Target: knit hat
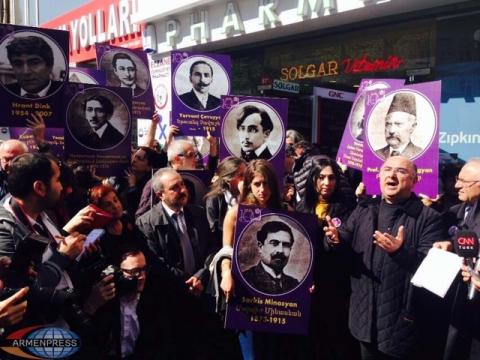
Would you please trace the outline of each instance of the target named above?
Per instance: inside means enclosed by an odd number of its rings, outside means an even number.
[[[403,92],[405,93],[399,93],[395,94],[389,108],[387,115],[394,112],[404,112],[416,116],[416,104],[415,95],[412,93]]]

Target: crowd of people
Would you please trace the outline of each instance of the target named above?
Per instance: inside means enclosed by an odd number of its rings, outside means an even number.
[[[379,176],[381,196],[366,196],[358,174],[321,153],[294,130],[287,131],[285,173],[280,175],[268,160],[230,157],[218,161],[217,139],[207,134],[210,150],[206,167],[194,141],[177,136],[180,129],[170,126],[165,146],[158,148],[152,130],[145,144],[132,150],[131,167],[123,176],[99,178],[93,168],[61,161],[50,154],[42,139],[44,131],[42,119],[35,116],[31,123],[40,150],[31,153],[20,140],[8,140],[0,144],[0,277],[1,281],[0,324],[4,334],[33,325],[48,325],[69,328],[80,336],[83,345],[74,357],[81,359],[462,359],[480,359],[480,294],[468,301],[466,294],[470,285],[480,291],[479,275],[465,265],[444,300],[411,284],[410,280],[431,247],[453,252],[453,229],[480,231],[480,159],[472,159],[461,168],[445,170],[444,197],[433,199],[417,196],[413,190],[418,176],[415,164],[404,156],[389,156],[383,164]],[[295,211],[316,216],[314,282],[310,288],[311,310],[308,336],[278,334],[224,329],[225,305],[235,297],[235,276],[231,273],[236,222],[240,203],[275,210]],[[262,263],[246,272],[246,278],[267,288],[271,269],[282,279],[274,293],[296,285],[296,280],[283,273],[283,265],[275,266],[273,251],[262,255]],[[198,200],[182,176],[182,170],[195,170],[203,167],[212,172],[211,185],[205,197]],[[283,264],[295,239],[289,230],[276,223],[276,229],[265,229],[265,235],[258,235],[260,253],[267,245],[269,232],[282,233]],[[151,125],[154,130],[160,118],[156,114]]]

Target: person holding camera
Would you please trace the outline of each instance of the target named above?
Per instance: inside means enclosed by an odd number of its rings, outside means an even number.
[[[114,258],[113,264],[107,267],[100,275],[101,279],[93,286],[89,296],[85,302],[83,308],[86,313],[92,316],[95,332],[95,345],[83,350],[90,355],[100,358],[156,359],[160,358],[165,359],[173,358],[169,353],[169,348],[163,330],[168,329],[166,311],[170,308],[164,303],[167,295],[158,293],[159,281],[152,281],[147,273],[147,261],[143,252],[133,244],[126,244],[121,246]]]

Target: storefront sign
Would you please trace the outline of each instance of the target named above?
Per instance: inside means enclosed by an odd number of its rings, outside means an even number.
[[[74,62],[79,62],[94,59],[96,55],[92,44],[107,42],[112,45],[120,46],[130,48],[141,48],[142,44],[141,27],[132,22],[132,15],[137,12],[137,0],[103,0],[101,1],[92,1],[85,5],[78,8],[73,11],[41,25],[43,27],[55,29],[66,30],[70,32],[70,60]]]
[[[388,57],[385,59],[370,59],[367,54],[362,57],[358,59],[346,58],[340,62],[336,60],[330,60],[318,63],[319,64],[302,64],[289,67],[285,67],[281,69],[281,80],[288,81],[301,80],[311,78],[319,78],[344,74],[356,74],[393,71],[398,70],[405,61],[403,59],[393,55]]]
[[[330,99],[344,101],[353,102],[355,97],[355,93],[346,92],[332,89],[318,87],[314,87],[313,91],[313,95],[318,96],[324,98],[328,98]]]
[[[297,83],[286,82],[279,80],[275,79],[273,82],[273,90],[281,91],[285,92],[294,93],[299,93],[300,89],[300,85]]]

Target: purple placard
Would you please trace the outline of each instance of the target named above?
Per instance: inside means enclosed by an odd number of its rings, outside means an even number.
[[[308,330],[311,296],[309,290],[313,283],[312,269],[314,261],[313,240],[315,236],[316,218],[312,215],[289,212],[282,212],[250,206],[239,205],[235,233],[234,252],[232,264],[232,272],[235,279],[235,295],[227,306],[225,325],[229,329],[247,329],[257,331],[298,334],[307,334]],[[261,238],[263,233],[267,234],[263,244]],[[276,280],[270,273],[275,273],[280,278]],[[279,256],[283,252],[283,258]]]
[[[434,198],[438,195],[438,177],[439,143],[438,133],[441,86],[441,81],[436,81],[406,86],[396,90],[389,89],[382,95],[382,100],[366,106],[367,118],[367,146],[364,146],[363,179],[368,194],[379,194],[380,190],[378,177],[380,168],[386,158],[388,158],[394,149],[389,146],[396,146],[400,143],[399,154],[409,158],[415,163],[418,169],[418,182],[415,186],[415,192]],[[391,118],[392,126],[390,131],[385,130],[385,119],[388,114],[397,114],[405,118]],[[406,117],[405,113],[410,116]]]
[[[130,90],[132,97],[132,117],[137,118],[144,118],[151,119],[155,110],[147,54],[141,50],[135,50],[103,44],[95,44],[98,69],[105,71],[107,80],[105,85],[115,87],[124,87]]]
[[[177,125],[181,131],[181,135],[194,135],[205,136],[209,130],[212,136],[220,137],[221,116],[221,96],[230,94],[231,88],[231,58],[226,55],[180,52],[171,52],[172,78],[172,125]],[[205,104],[198,98],[203,96],[205,100]],[[192,76],[189,75],[192,70]]]
[[[101,86],[70,83],[66,88],[65,95],[67,106],[66,112],[65,149],[66,158],[77,163],[96,166],[96,173],[101,176],[123,175],[126,168],[130,165],[131,145],[131,89],[115,88]]]
[[[234,156],[242,158],[248,161],[255,158],[262,158],[270,161],[279,175],[279,184],[282,185],[282,179],[284,172],[285,150],[285,130],[288,126],[288,99],[259,97],[231,96],[222,96],[221,118],[222,119],[220,153],[220,160],[228,156]],[[245,120],[238,126],[237,120],[245,116]],[[262,128],[261,121],[265,121],[266,126]],[[273,127],[272,129],[268,129],[267,127]]]
[[[60,158],[63,158],[64,152],[64,128],[45,128],[45,141],[49,146],[49,152],[50,152]],[[17,139],[23,142],[28,146],[29,152],[36,152],[38,149],[33,136],[32,129],[28,128],[10,127],[9,130],[11,139]]]
[[[366,92],[378,89],[390,89],[402,87],[404,84],[404,80],[392,79],[362,79],[354,100],[350,114],[347,121],[337,155],[337,161],[350,167],[355,169],[362,170],[363,154],[363,145],[365,117],[366,96]],[[371,101],[374,99],[368,99]]]
[[[0,125],[22,127],[26,127],[26,120],[30,118],[32,112],[40,111],[47,127],[64,127],[64,114],[63,89],[68,79],[69,47],[69,33],[65,31],[18,26],[6,24],[0,24],[0,62],[1,66],[0,81],[0,106],[2,113],[0,120]],[[28,66],[25,56],[36,57],[40,62],[34,66]],[[40,49],[37,53],[33,50],[29,55],[22,51],[26,48]],[[8,56],[9,50],[11,55],[12,63]]]
[[[86,68],[70,67],[69,78],[69,82],[78,83],[98,85],[106,85],[106,73],[102,70],[95,69],[91,68]]]

